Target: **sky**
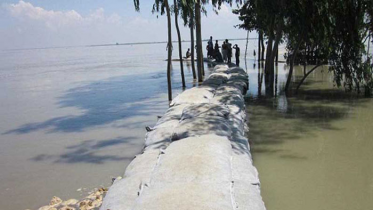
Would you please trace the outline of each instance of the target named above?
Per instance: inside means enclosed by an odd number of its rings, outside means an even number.
[[[167,21],[166,16],[151,13],[151,11],[154,0],[140,0],[140,12],[135,11],[132,0],[1,0],[0,7],[0,49],[12,49],[35,48],[90,45],[140,42],[167,41]],[[232,27],[240,23],[237,16],[231,13],[232,9],[229,5],[223,5],[219,11],[218,15],[213,12],[211,7],[207,7],[208,14],[202,18],[202,35],[203,39],[208,39],[210,35],[217,39],[234,38],[245,38],[248,33],[244,30]],[[180,19],[181,35],[183,40],[190,40],[190,33],[189,28],[183,26],[183,21]],[[173,24],[173,40],[177,40],[176,31]],[[253,32],[250,37],[256,36]]]

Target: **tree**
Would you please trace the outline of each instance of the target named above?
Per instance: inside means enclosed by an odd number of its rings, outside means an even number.
[[[173,8],[175,16],[175,25],[177,32],[178,39],[179,53],[180,66],[181,72],[182,83],[182,87],[186,88],[185,81],[184,73],[183,62],[182,51],[181,36],[179,27],[178,23],[178,19],[179,7],[177,1],[178,0],[174,0],[174,3]]]
[[[195,15],[196,31],[197,53],[197,65],[198,81],[201,82],[203,81],[203,62],[202,45],[201,26],[201,0],[196,0],[195,5]]]
[[[286,41],[287,54],[290,65],[289,73],[285,87],[285,91],[290,91],[290,87],[294,64],[303,64],[305,68],[306,65],[311,63],[316,66],[307,72],[304,67],[304,76],[298,85],[298,89],[309,74],[321,65],[330,64],[330,71],[334,74],[336,82],[338,86],[343,86],[348,90],[355,90],[359,93],[362,85],[367,89],[371,89],[373,85],[372,72],[372,66],[370,63],[370,56],[366,53],[364,44],[365,40],[371,36],[372,28],[372,12],[373,4],[371,0],[351,0],[347,1],[341,0],[283,0],[279,1],[263,0],[249,0],[239,9],[234,12],[239,15],[239,19],[243,22],[239,26],[248,30],[256,30],[263,33],[267,38],[268,42],[266,53],[266,73],[272,74],[273,62],[278,51],[278,43],[282,36]]]
[[[195,5],[194,1],[187,1],[179,0],[179,8],[181,15],[182,18],[184,22],[184,26],[186,26],[188,25],[190,29],[190,33],[191,45],[190,47],[191,51],[191,58],[192,62],[191,63],[192,67],[193,79],[195,79],[197,78],[196,74],[195,65],[195,51],[194,36],[195,20],[194,22],[195,17],[194,13],[195,7],[194,9]]]
[[[166,11],[167,17],[168,33],[168,37],[167,48],[168,52],[167,69],[167,73],[168,93],[168,98],[170,102],[172,99],[172,95],[171,76],[171,72],[172,52],[172,48],[173,50],[172,43],[171,23],[171,13],[170,8],[168,2],[168,0],[155,0],[152,11],[153,13],[158,12],[160,12],[162,16]],[[137,1],[139,0],[134,0]]]
[[[334,37],[331,41],[332,54],[330,60],[335,77],[335,81],[338,86],[342,86],[349,90],[354,90],[361,93],[361,86],[365,87],[365,92],[368,96],[373,87],[372,68],[370,63],[370,59],[364,60],[364,58],[367,54],[365,48],[364,41],[369,33],[372,29],[372,21],[371,11],[373,6],[371,0],[353,0],[349,1],[333,0],[330,4],[329,12],[332,17],[331,22],[333,25],[334,29],[330,35]]]

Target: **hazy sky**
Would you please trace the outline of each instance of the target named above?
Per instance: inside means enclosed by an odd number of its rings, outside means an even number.
[[[9,49],[62,46],[88,45],[95,44],[107,44],[131,42],[160,41],[167,41],[167,22],[165,16],[158,16],[151,13],[153,0],[140,0],[141,12],[135,12],[132,0],[20,0],[2,0],[0,7],[0,49]],[[233,26],[239,23],[238,17],[231,12],[232,8],[228,6],[223,6],[217,15],[208,7],[208,16],[202,18],[203,38],[206,39],[211,35],[215,38],[246,38],[246,31],[234,28]],[[183,22],[180,19],[182,39],[189,40],[189,29],[183,26]],[[173,40],[176,40],[176,33],[173,27]],[[255,37],[254,33],[249,37]]]

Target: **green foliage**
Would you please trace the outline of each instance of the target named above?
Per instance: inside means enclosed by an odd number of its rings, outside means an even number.
[[[251,31],[254,30],[263,32],[266,37],[273,41],[273,33],[279,33],[278,29],[282,29],[288,52],[290,57],[298,55],[298,48],[305,55],[316,58],[314,64],[327,63],[331,65],[330,70],[335,74],[335,81],[337,85],[346,87],[346,89],[360,91],[361,86],[372,87],[373,81],[372,66],[365,50],[366,46],[364,43],[368,36],[372,36],[373,32],[373,0],[264,0],[247,0],[240,9],[233,11],[242,22],[238,27]]]
[[[364,42],[367,33],[371,28],[368,17],[370,8],[366,7],[371,4],[370,0],[353,0],[349,1],[335,0],[330,3],[329,10],[332,29],[330,41],[332,50],[331,57],[330,56],[331,69],[334,73],[336,82],[338,86],[343,86],[348,90],[355,90],[359,93],[361,90],[361,86],[369,86],[372,82],[372,69],[369,64],[369,60],[364,60],[366,53]]]

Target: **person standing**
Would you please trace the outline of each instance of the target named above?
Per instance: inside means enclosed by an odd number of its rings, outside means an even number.
[[[226,39],[227,51],[227,55],[228,63],[227,61],[228,64],[231,63],[232,51],[232,47],[231,43],[229,43],[228,39]]]
[[[219,54],[217,53],[220,53],[219,48],[220,48],[218,42],[218,41],[217,39],[214,47],[214,53],[213,54],[215,59],[217,58],[215,57]]]
[[[237,66],[239,66],[240,60],[239,62],[240,53],[240,49],[236,43],[234,47],[233,48],[237,51],[235,51],[236,65]]]
[[[222,51],[223,61],[226,62],[227,60],[227,46],[225,40],[222,45]]]
[[[211,35],[210,38],[208,42],[208,53],[210,58],[214,57],[213,56],[213,39],[212,41],[213,37]]]

